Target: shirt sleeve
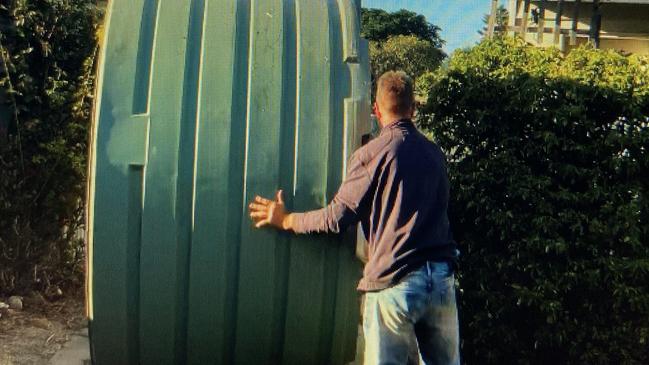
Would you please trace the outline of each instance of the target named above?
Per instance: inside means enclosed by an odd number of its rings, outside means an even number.
[[[350,226],[357,223],[367,208],[372,181],[366,167],[358,157],[358,153],[354,153],[351,157],[346,176],[335,196],[331,202],[325,207],[321,209],[300,213],[294,213],[293,227],[294,233],[339,233],[344,231]]]

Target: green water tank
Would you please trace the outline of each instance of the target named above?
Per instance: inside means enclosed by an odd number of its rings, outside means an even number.
[[[353,360],[358,326],[358,297],[354,289],[362,269],[354,253],[355,232],[342,235],[297,236],[269,229],[255,230],[247,215],[247,203],[256,195],[273,196],[276,189],[283,188],[288,207],[299,212],[322,207],[333,197],[343,177],[347,159],[369,130],[369,65],[366,42],[359,37],[360,0],[112,0],[109,4],[92,135],[88,206],[88,308],[93,358],[96,364],[343,364]]]

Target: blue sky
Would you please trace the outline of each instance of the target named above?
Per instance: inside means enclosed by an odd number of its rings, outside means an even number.
[[[449,54],[456,49],[472,45],[480,39],[480,35],[476,32],[483,27],[482,16],[490,11],[491,0],[362,0],[362,6],[368,8],[380,8],[391,12],[401,9],[405,9],[416,12],[425,16],[429,22],[442,28],[441,36],[446,42],[444,49]]]

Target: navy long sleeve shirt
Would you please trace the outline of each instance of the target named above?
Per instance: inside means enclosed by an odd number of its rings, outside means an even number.
[[[374,291],[383,289],[395,284],[404,276],[430,260],[454,260],[457,256],[456,246],[453,241],[447,214],[449,195],[449,184],[446,171],[445,156],[438,146],[421,134],[410,120],[398,120],[383,128],[379,136],[353,153],[349,163],[346,176],[332,202],[322,209],[295,214],[294,229],[296,233],[330,232],[338,233],[357,223],[361,222],[368,244],[368,261],[357,289],[363,291]]]

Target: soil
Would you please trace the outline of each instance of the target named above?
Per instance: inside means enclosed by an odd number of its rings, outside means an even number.
[[[24,310],[4,312],[0,318],[0,365],[46,365],[51,357],[69,340],[71,335],[82,331],[88,326],[84,313],[84,302],[82,296],[64,298],[54,302],[43,301],[39,303],[24,304]]]

